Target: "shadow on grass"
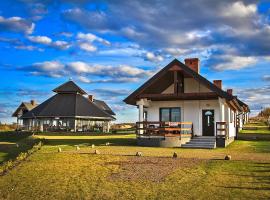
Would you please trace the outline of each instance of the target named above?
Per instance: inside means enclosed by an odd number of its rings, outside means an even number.
[[[243,168],[241,167],[234,171],[236,173],[230,173],[226,175],[232,176],[232,180],[235,177],[241,181],[241,185],[233,186],[229,185],[219,186],[216,187],[220,187],[228,189],[253,190],[259,190],[263,191],[266,190],[270,190],[270,163],[265,163],[261,162],[263,163],[246,163]],[[242,186],[242,183],[245,183],[244,186]],[[234,165],[230,166],[233,167],[233,166]]]
[[[20,140],[28,137],[29,136],[33,134],[29,132],[22,132],[10,131],[8,132],[0,132],[0,142],[16,142]]]
[[[106,139],[102,138],[103,139],[46,139],[46,144],[51,145],[77,145],[84,144],[93,145],[91,144],[98,145],[106,145],[106,143],[110,143],[110,146],[136,146],[137,144],[136,139],[130,138],[110,138]]]
[[[16,158],[21,152],[25,152],[32,148],[35,142],[35,139],[32,137],[28,137],[20,140],[16,140],[16,143],[6,142],[1,141],[0,146],[0,152],[5,154],[1,156],[0,163],[1,163],[8,160]],[[17,142],[18,146],[16,144]],[[13,142],[13,139],[12,140]]]

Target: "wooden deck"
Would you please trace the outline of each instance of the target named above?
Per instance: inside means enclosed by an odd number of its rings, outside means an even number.
[[[154,136],[162,136],[171,137],[185,135],[190,135],[192,138],[193,134],[193,123],[191,122],[170,122],[152,121],[145,121],[141,122],[137,122],[136,125],[136,131],[137,135]]]

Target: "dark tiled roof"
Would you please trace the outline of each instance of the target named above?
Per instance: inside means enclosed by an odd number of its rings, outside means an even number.
[[[96,105],[80,94],[79,94],[60,93],[55,95],[44,102],[32,110],[24,114],[21,118],[50,117],[73,117],[78,116],[90,118],[113,119],[115,119],[113,117],[106,112],[101,109]]]
[[[74,93],[85,94],[87,93],[72,81],[69,81],[59,86],[53,90],[54,92],[59,93]]]
[[[107,113],[111,115],[115,115],[115,114],[111,109],[104,101],[95,99],[93,100],[94,104],[95,104],[103,110],[107,112]]]

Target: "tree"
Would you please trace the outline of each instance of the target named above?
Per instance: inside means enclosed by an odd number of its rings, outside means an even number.
[[[259,114],[259,117],[262,117],[268,119],[270,116],[270,107],[266,107],[268,108],[264,108]]]

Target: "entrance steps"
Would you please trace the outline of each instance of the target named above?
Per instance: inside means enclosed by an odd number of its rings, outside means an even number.
[[[190,141],[185,144],[182,144],[181,147],[184,148],[193,148],[208,149],[212,149],[216,148],[216,137],[212,136],[199,136],[192,138]]]

